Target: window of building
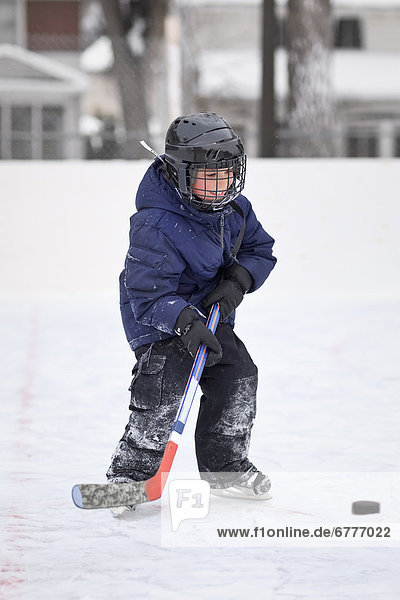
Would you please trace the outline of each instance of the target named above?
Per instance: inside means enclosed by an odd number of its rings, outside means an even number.
[[[283,48],[287,47],[286,20],[287,19],[276,17],[276,22],[275,45],[277,47]]]
[[[56,2],[51,2],[47,0],[27,0],[26,11],[28,42],[29,49],[36,51],[53,51],[66,50],[75,51],[79,49],[79,14],[80,2],[76,0],[59,0]]]
[[[12,133],[11,148],[11,154],[14,159],[32,159],[32,106],[12,106],[11,111],[11,129]]]
[[[397,131],[395,136],[394,151],[394,156],[396,157],[400,157],[400,129],[398,130]]]
[[[19,105],[4,105],[0,107],[0,159],[63,159],[65,155],[64,107],[60,105]]]
[[[62,106],[43,106],[42,111],[42,128],[43,132],[42,145],[42,159],[59,159],[63,158],[63,142],[62,137],[64,113]]]
[[[0,3],[0,39],[1,43],[5,43],[16,44],[16,11],[15,0],[2,0]]]
[[[363,45],[360,19],[356,18],[343,18],[335,21],[334,40],[334,44],[336,48],[361,48]]]
[[[378,157],[378,134],[369,130],[362,130],[361,128],[357,130],[350,130],[347,137],[347,157]]]

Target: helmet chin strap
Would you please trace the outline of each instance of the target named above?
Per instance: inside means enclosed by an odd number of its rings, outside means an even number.
[[[194,208],[203,212],[217,212],[224,209],[226,207],[231,203],[231,199],[225,202],[215,203],[211,202],[207,202],[199,197],[192,193],[189,202]]]

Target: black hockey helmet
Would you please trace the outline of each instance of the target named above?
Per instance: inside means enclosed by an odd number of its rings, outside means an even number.
[[[238,196],[244,187],[246,168],[246,158],[242,141],[233,130],[226,120],[214,113],[198,113],[176,118],[170,126],[166,134],[165,145],[165,160],[167,174],[178,190],[183,200],[198,209],[206,211],[216,211],[221,210]]]

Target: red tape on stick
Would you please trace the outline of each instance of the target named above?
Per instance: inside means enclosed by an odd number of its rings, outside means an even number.
[[[168,474],[170,472],[174,458],[178,448],[178,445],[172,441],[168,441],[160,466],[156,474],[145,483],[145,491],[150,501],[155,500],[161,497],[167,477],[162,482],[162,473]]]

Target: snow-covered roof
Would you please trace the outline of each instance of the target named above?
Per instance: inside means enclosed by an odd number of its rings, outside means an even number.
[[[367,8],[381,9],[392,8],[400,8],[400,0],[331,0],[331,5],[335,7],[358,8],[358,9]],[[275,0],[276,4],[286,5],[289,0]]]
[[[331,64],[331,79],[333,92],[335,97],[342,100],[356,99],[389,101],[394,100],[400,101],[400,79],[397,75],[400,71],[400,53],[378,52],[369,52],[357,50],[336,50],[332,53]],[[219,50],[213,50],[202,53],[200,68],[200,93],[204,96],[210,96],[215,95],[225,97],[231,96],[250,99],[255,99],[259,97],[261,86],[261,55],[254,50],[227,51]],[[275,54],[275,79],[276,93],[278,97],[285,97],[288,90],[287,67],[287,52],[280,48]]]
[[[113,52],[110,38],[104,35],[97,39],[94,43],[83,51],[80,56],[79,62],[82,69],[88,73],[101,73],[108,70],[113,66],[114,62]]]
[[[400,71],[400,53],[390,52],[370,52],[363,50],[343,50],[333,50],[331,61],[331,77],[333,93],[338,99],[391,100],[400,100],[400,78],[396,76]],[[205,96],[232,96],[240,98],[256,99],[259,95],[261,87],[261,56],[255,49],[227,50],[203,51],[200,56],[200,95]],[[113,63],[111,43],[107,37],[102,37],[81,55],[81,66],[85,71],[95,73],[109,69]],[[275,54],[275,65],[276,93],[278,97],[285,97],[288,91],[287,70],[287,52],[279,48]]]
[[[331,0],[331,4],[336,7],[356,8],[360,9],[365,8],[383,9],[390,8],[400,8],[400,0]],[[251,5],[258,6],[262,4],[262,0],[178,0],[178,3],[184,5],[209,5],[215,7],[219,5]],[[289,0],[275,0],[276,5],[286,5]]]
[[[345,50],[339,50],[332,53],[332,82],[335,95],[343,99],[359,98],[377,100],[395,100],[400,101],[400,53],[390,52],[372,52]]]
[[[101,73],[110,70],[114,63],[113,51],[111,41],[108,36],[103,35],[97,39],[94,43],[83,51],[80,56],[80,66],[86,73]],[[133,55],[141,55],[145,50],[141,31],[142,23],[137,26],[132,27],[127,36],[127,40]]]
[[[0,44],[0,92],[11,92],[29,93],[33,91],[39,91],[43,92],[47,90],[72,93],[82,93],[87,88],[87,76],[76,69],[67,65],[21,47],[8,44]]]

